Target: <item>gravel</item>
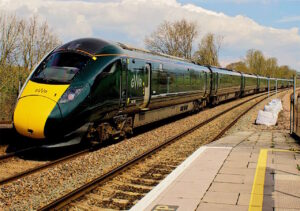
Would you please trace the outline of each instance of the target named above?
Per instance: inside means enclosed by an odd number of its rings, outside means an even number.
[[[239,120],[232,128],[225,133],[225,135],[227,135],[235,133],[241,131],[265,131],[276,130],[280,131],[289,132],[289,118],[290,107],[289,103],[290,99],[289,98],[292,91],[287,91],[289,92],[282,92],[272,96],[266,100],[260,103]],[[281,111],[278,118],[277,125],[273,126],[257,125],[255,123],[256,118],[259,110],[263,110],[264,106],[273,99],[274,99],[277,98],[282,99],[283,111]]]

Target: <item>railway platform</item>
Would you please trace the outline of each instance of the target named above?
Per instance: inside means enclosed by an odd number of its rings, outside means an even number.
[[[299,142],[292,138],[288,133],[281,131],[240,131],[224,137],[215,142],[200,148],[195,152],[169,175],[157,186],[153,189],[130,210],[138,210],[167,211],[176,210],[238,210],[300,210],[300,155],[299,151],[300,147]]]

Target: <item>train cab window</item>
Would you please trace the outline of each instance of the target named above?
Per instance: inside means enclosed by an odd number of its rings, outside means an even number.
[[[103,101],[114,99],[112,100],[119,99],[120,93],[120,76],[122,68],[121,60],[118,60],[113,62],[104,68],[104,70],[99,73],[94,82],[94,83],[91,88],[92,90],[92,94],[94,102],[105,102]]]
[[[44,61],[40,65],[31,78],[32,81],[46,83],[55,83],[53,84],[59,83],[66,84],[70,83],[76,74],[84,69],[87,64],[91,59],[87,56],[81,55],[81,54],[70,52],[58,52],[51,55]]]
[[[109,74],[113,74],[117,70],[121,68],[121,63],[118,59],[118,61],[111,64],[106,67],[102,72],[102,74],[107,74],[105,75]]]

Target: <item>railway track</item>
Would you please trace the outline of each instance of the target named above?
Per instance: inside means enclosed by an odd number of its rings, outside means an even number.
[[[73,154],[57,159],[56,160],[47,162],[43,164],[37,165],[36,167],[30,168],[26,170],[4,178],[0,179],[0,185],[2,185],[13,181],[29,175],[47,168],[51,167],[60,163],[65,162],[69,160],[73,159],[77,157],[85,154],[91,151],[91,150],[92,149],[88,148]],[[12,154],[8,154],[8,157],[7,157],[2,160],[7,159],[14,157],[14,155]],[[1,156],[4,157],[6,156]]]
[[[5,125],[3,124],[11,125],[13,123],[10,121],[0,121],[0,125]]]
[[[255,97],[251,98],[228,109],[194,126],[189,129],[171,137],[158,146],[156,146],[134,158],[128,161],[71,192],[40,208],[39,210],[59,209],[63,207],[69,210],[83,209],[86,210],[103,208],[104,209],[128,209],[131,207],[157,184],[200,146],[218,139],[245,114],[259,103],[266,99],[268,96],[260,95]],[[210,137],[199,142],[199,137],[195,138],[192,134],[200,129],[205,132],[216,129],[214,135],[207,135]],[[228,116],[231,112],[235,112],[235,118],[227,124]],[[217,122],[222,125],[220,128],[213,128],[209,125]],[[252,100],[256,102],[251,104]],[[243,110],[240,109],[244,106]]]
[[[93,150],[98,146],[93,146],[93,148],[89,149],[88,148],[70,155],[48,162],[38,162],[28,161],[21,159],[17,157],[23,154],[27,154],[34,153],[34,151],[38,150],[40,146],[35,146],[26,148],[13,152],[5,154],[0,156],[0,172],[2,171],[3,173],[0,178],[0,185],[6,184],[8,183],[29,175],[50,167],[54,166],[66,161],[73,159],[77,157],[85,154],[91,151],[91,149]],[[261,94],[249,99],[254,99],[265,94]],[[241,103],[234,107],[238,107]]]

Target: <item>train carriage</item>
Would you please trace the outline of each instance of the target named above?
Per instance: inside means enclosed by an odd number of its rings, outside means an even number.
[[[262,92],[268,90],[268,79],[267,77],[259,76],[258,75],[259,83],[259,92]]]
[[[280,88],[285,88],[289,86],[290,80],[286,79],[277,79],[277,87]]]
[[[258,90],[258,76],[249,74],[246,74],[242,73],[242,79],[243,77],[242,84],[242,95],[244,96],[249,94],[253,94],[257,92]]]
[[[274,78],[269,78],[270,88],[270,90],[275,90],[276,88],[276,80],[278,79]]]
[[[212,73],[212,81],[211,96],[211,100],[213,104],[216,104],[222,101],[235,98],[241,95],[241,90],[242,80],[241,73],[225,69],[218,68],[214,67],[210,67],[210,69]]]

